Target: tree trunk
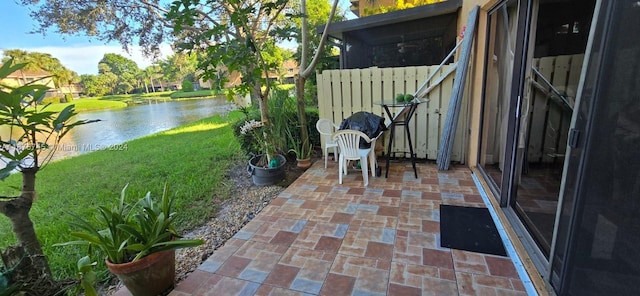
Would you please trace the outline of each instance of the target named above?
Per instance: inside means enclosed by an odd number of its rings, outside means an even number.
[[[31,259],[32,263],[32,269],[38,271],[38,274],[32,275],[34,279],[41,279],[51,280],[52,277],[48,263],[43,253],[41,245],[36,235],[34,227],[29,215],[32,204],[36,196],[35,187],[35,179],[38,168],[30,168],[22,170],[23,183],[21,196],[9,199],[0,203],[0,212],[9,218],[12,224],[13,230],[19,243],[20,243]]]
[[[268,113],[268,105],[267,98],[265,97],[263,97],[262,93],[260,93],[258,98],[259,108],[261,116],[261,120],[263,123],[267,123],[269,122]]]
[[[152,92],[156,92],[155,87],[153,80],[153,77],[150,77],[150,82],[152,90]]]
[[[295,82],[297,102],[298,112],[298,117],[301,130],[302,146],[302,155],[309,155],[309,143],[308,126],[306,114],[305,110],[304,97],[305,92],[304,87],[306,79],[299,75],[295,75],[294,78]]]
[[[316,52],[310,64],[306,65],[308,44],[307,39],[308,30],[307,27],[307,16],[306,0],[302,0],[301,3],[302,18],[301,35],[302,39],[301,58],[299,74],[294,77],[296,88],[296,94],[298,106],[298,114],[301,131],[301,136],[303,144],[302,150],[309,149],[309,140],[306,114],[304,107],[304,88],[306,79],[312,74],[322,52],[328,35],[329,28],[339,1],[338,0],[334,0],[332,7],[319,44]]]

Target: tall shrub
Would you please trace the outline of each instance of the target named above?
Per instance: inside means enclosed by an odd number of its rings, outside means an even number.
[[[182,91],[185,92],[193,92],[194,90],[194,86],[192,82],[186,79],[182,81]]]

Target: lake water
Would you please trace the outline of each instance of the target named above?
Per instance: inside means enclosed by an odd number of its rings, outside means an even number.
[[[55,159],[90,152],[101,149],[118,149],[118,145],[130,140],[163,131],[207,117],[228,112],[234,107],[224,97],[215,99],[206,99],[175,101],[170,101],[136,105],[122,109],[106,110],[90,112],[83,112],[77,115],[76,118],[90,120],[98,119],[102,121],[76,127],[64,137],[55,154]],[[0,126],[0,136],[4,139],[8,137],[8,129]]]

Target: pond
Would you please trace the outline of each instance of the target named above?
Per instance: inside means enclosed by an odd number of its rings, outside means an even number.
[[[93,120],[98,119],[102,121],[76,127],[64,137],[54,156],[56,159],[90,152],[102,149],[117,149],[119,145],[127,141],[166,130],[210,116],[218,114],[223,114],[233,109],[234,105],[222,98],[187,100],[175,101],[158,101],[136,105],[122,109],[105,110],[90,112],[82,112],[75,117],[81,120]],[[9,132],[7,127],[0,127],[0,137],[7,138]],[[1,167],[5,165],[0,162]]]

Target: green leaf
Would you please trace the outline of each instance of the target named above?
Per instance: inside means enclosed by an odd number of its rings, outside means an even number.
[[[0,169],[0,180],[4,180],[11,175],[12,172],[18,167],[19,163],[18,161],[12,160],[14,161],[9,161],[4,168]]]
[[[85,240],[80,240],[76,241],[70,241],[62,243],[57,243],[52,245],[56,247],[61,246],[66,246],[77,245],[81,245],[85,246],[90,244],[91,243]]]
[[[65,122],[75,115],[74,109],[75,105],[71,104],[73,105],[69,105],[66,107],[59,113],[57,118],[53,121],[55,130],[59,132],[62,127],[64,122]]]
[[[55,112],[47,111],[49,112],[45,112],[35,113],[29,116],[28,115],[27,122],[29,124],[35,123],[40,124],[47,124],[48,122],[49,121],[45,119],[49,119],[50,120],[53,115],[57,113]]]
[[[16,71],[21,69],[27,65],[26,63],[21,63],[13,65],[13,58],[10,59],[0,67],[0,80],[7,77],[8,76]]]
[[[123,224],[119,225],[117,225],[117,228],[126,232],[133,236],[139,241],[144,241],[145,239],[143,235],[143,234],[138,231],[133,227],[129,225]]]
[[[71,232],[70,235],[76,237],[85,241],[90,244],[93,244],[98,246],[101,245],[102,241],[100,237],[101,236],[92,235],[87,233],[81,232]]]
[[[79,271],[84,273],[89,271],[93,268],[92,267],[97,265],[97,262],[94,261],[92,262],[89,256],[84,256],[78,260],[77,265]]]
[[[40,96],[45,94],[44,93],[51,88],[44,85],[38,84],[28,84],[19,87],[14,90],[14,93],[24,95],[30,95],[34,97],[34,99],[36,95]]]

